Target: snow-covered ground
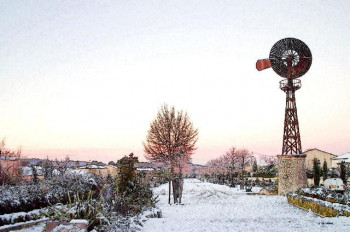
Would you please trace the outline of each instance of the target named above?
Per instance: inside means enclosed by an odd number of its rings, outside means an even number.
[[[286,232],[305,231],[350,231],[350,218],[343,217],[331,218],[322,218],[313,214],[289,205],[286,198],[282,196],[273,196],[249,195],[235,188],[203,182],[195,179],[186,179],[184,185],[183,200],[183,205],[168,205],[168,185],[166,184],[153,189],[155,194],[160,194],[157,206],[162,210],[163,218],[150,218],[145,224],[143,228],[143,232],[156,232],[179,231],[183,232],[206,231],[280,231]]]

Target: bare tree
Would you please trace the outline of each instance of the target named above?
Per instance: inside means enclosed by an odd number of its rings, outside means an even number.
[[[209,161],[207,164],[210,175],[214,176],[214,181],[223,184],[229,181],[232,186],[234,186],[234,179],[238,172],[240,172],[242,177],[246,167],[251,165],[252,157],[251,153],[246,149],[236,149],[235,147],[231,147],[226,153],[215,159]]]
[[[229,149],[223,157],[223,160],[226,167],[228,171],[228,176],[229,174],[230,178],[231,185],[233,185],[234,181],[234,174],[237,168],[238,161],[239,161],[237,157],[237,149],[234,147],[233,147]]]
[[[278,162],[277,156],[271,156],[265,155],[261,155],[260,158],[260,160],[267,164],[267,169],[270,170],[276,167]]]
[[[239,169],[241,170],[241,178],[243,178],[244,170],[245,172],[245,167],[249,166],[251,161],[252,155],[247,149],[240,149],[236,151],[236,155]]]
[[[169,194],[169,198],[168,202],[170,205],[170,199],[171,185],[173,182],[173,189],[174,203],[178,203],[179,195],[182,191],[180,190],[182,181],[181,170],[183,163],[189,162],[193,153],[196,149],[195,147],[198,137],[198,130],[194,128],[188,114],[182,111],[175,111],[174,107],[169,108],[165,103],[159,110],[156,118],[152,121],[146,138],[146,142],[143,143],[145,153],[146,153],[145,157],[150,161],[159,162],[170,165]],[[179,178],[181,179],[180,184],[176,182],[174,187],[175,167],[179,167],[180,173]]]

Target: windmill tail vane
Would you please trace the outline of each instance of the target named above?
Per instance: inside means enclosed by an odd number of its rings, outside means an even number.
[[[256,68],[258,71],[262,71],[263,70],[271,67],[271,63],[269,59],[261,59],[257,61],[256,64]]]

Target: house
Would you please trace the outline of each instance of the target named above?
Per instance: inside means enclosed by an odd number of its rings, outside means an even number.
[[[155,170],[154,168],[137,168],[135,169],[139,172],[143,171],[144,172],[151,172]]]
[[[346,153],[332,158],[332,167],[336,169],[343,160],[346,164],[346,166],[350,167],[350,152],[348,152]]]
[[[134,164],[135,168],[153,168],[155,170],[164,170],[166,167],[167,169],[167,165],[161,163],[153,162],[137,162]]]
[[[43,168],[39,166],[23,166],[21,167],[22,171],[22,177],[24,180],[28,180],[28,181],[33,179],[34,177],[33,173],[33,169],[35,169],[37,174],[37,178],[40,179],[44,179],[43,170]]]
[[[5,156],[1,155],[0,158],[0,168],[1,170],[10,174],[14,174],[21,164],[20,158],[19,157],[11,156]]]
[[[81,170],[99,175],[105,178],[109,175],[110,175],[113,177],[117,176],[118,172],[118,168],[114,166],[110,165],[101,166],[99,165],[92,164],[82,167],[78,168]]]
[[[319,164],[322,166],[324,161],[328,162],[327,163],[327,167],[328,169],[332,168],[332,158],[336,157],[334,154],[320,150],[316,148],[312,148],[314,149],[309,149],[303,152],[304,155],[306,155],[305,166],[306,164],[306,169],[313,169],[313,164],[314,158],[317,158],[319,160]]]

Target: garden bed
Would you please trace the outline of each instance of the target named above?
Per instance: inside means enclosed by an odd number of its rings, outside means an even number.
[[[305,210],[310,210],[316,214],[323,217],[330,217],[343,216],[350,217],[350,206],[337,203],[333,203],[315,198],[300,195],[293,193],[291,193],[287,195],[288,202],[293,205]]]

